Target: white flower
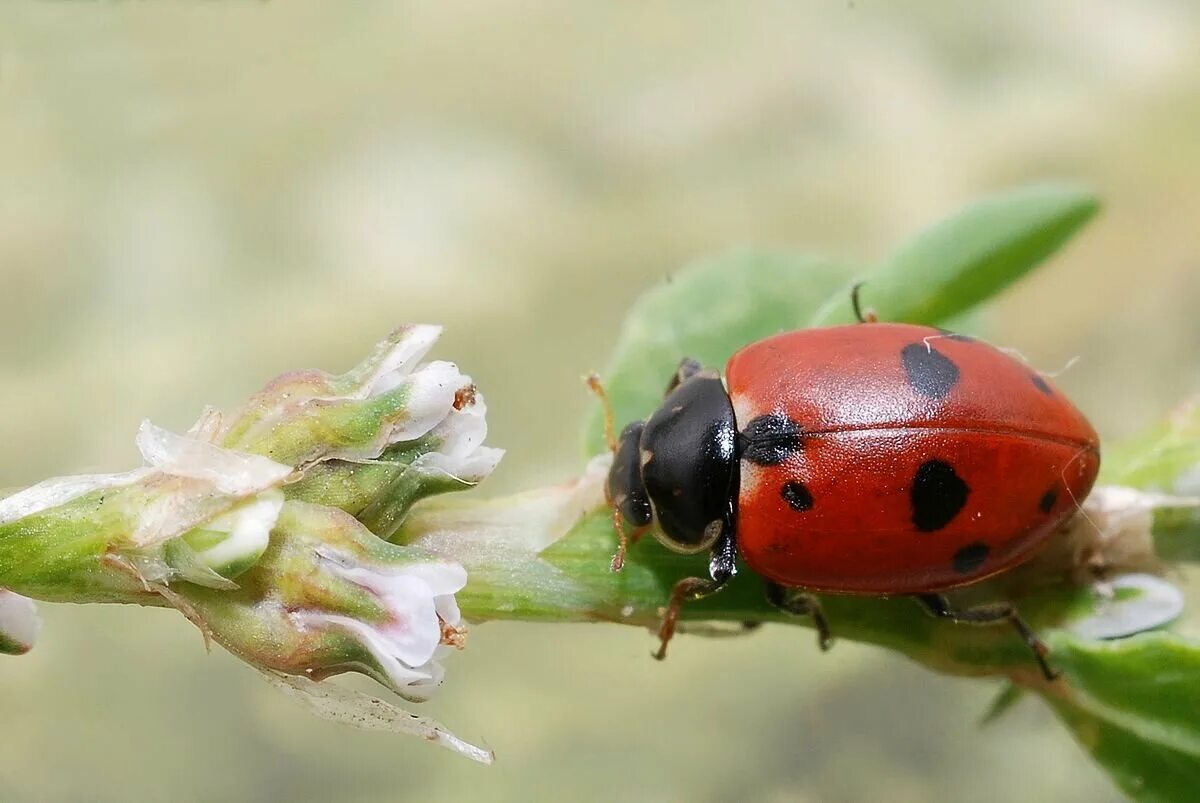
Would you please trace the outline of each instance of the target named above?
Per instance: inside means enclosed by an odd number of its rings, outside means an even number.
[[[415,461],[414,466],[420,469],[439,473],[448,478],[468,484],[475,484],[489,475],[495,468],[504,454],[503,449],[482,446],[488,431],[486,420],[487,407],[482,395],[472,391],[470,403],[451,410],[432,433],[441,443],[435,451],[424,454]]]
[[[468,575],[461,565],[446,561],[370,567],[358,564],[351,557],[322,546],[316,552],[331,574],[351,583],[369,594],[386,616],[381,622],[367,622],[342,614],[314,611],[300,611],[293,615],[305,627],[319,629],[339,629],[351,635],[369,652],[386,676],[390,686],[408,699],[426,699],[442,680],[444,671],[437,659],[448,628],[452,630],[461,625],[461,616],[453,594],[465,587]]]

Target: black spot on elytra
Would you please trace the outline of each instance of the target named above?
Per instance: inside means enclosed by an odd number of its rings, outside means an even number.
[[[1044,493],[1040,499],[1038,505],[1040,511],[1045,514],[1050,513],[1054,506],[1057,500],[1057,492],[1052,488]]]
[[[916,472],[911,490],[912,520],[915,527],[922,532],[932,532],[945,527],[964,507],[969,491],[967,484],[958,476],[950,464],[939,460],[931,460],[922,464]]]
[[[1052,395],[1053,391],[1049,384],[1045,381],[1043,377],[1037,374],[1033,374],[1031,377],[1033,383],[1038,389],[1038,390],[1047,395]]]
[[[953,567],[955,572],[965,575],[974,573],[986,559],[990,551],[989,546],[981,542],[975,542],[958,549],[953,558]]]
[[[781,493],[782,497],[792,509],[798,512],[803,512],[811,509],[813,505],[813,498],[811,493],[804,484],[796,481],[789,481],[782,486]]]
[[[908,344],[902,350],[901,355],[904,368],[909,382],[916,391],[929,398],[940,399],[946,396],[959,379],[959,370],[953,361],[940,352],[923,342]]]
[[[961,342],[975,342],[975,338],[970,336],[954,332],[950,330],[942,328],[938,328],[938,330],[944,338]]]
[[[798,423],[781,414],[774,413],[753,418],[738,436],[741,458],[762,465],[778,465],[801,448],[803,428]]]

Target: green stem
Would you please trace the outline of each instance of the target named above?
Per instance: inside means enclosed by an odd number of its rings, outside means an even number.
[[[110,493],[97,491],[57,507],[0,525],[0,586],[27,596],[50,601],[89,602],[132,602],[144,604],[156,595],[148,593],[132,572],[115,571],[107,562],[114,532],[128,531],[123,514],[109,503]]]
[[[467,567],[470,581],[457,597],[464,616],[473,621],[514,620],[553,622],[610,622],[656,630],[673,584],[683,577],[705,574],[707,557],[673,554],[649,538],[632,547],[623,570],[616,574],[608,568],[615,544],[610,514],[602,507],[594,508],[569,526],[562,538],[510,533],[502,522],[528,520],[536,531],[537,493],[483,502],[460,498],[432,500],[406,524],[406,531],[423,533],[410,543],[454,557]],[[912,599],[824,595],[821,600],[836,638],[878,645],[901,651],[913,659],[944,672],[963,675],[1004,675],[1035,683],[1032,658],[1025,645],[1008,626],[970,627],[932,619]],[[767,604],[761,579],[748,571],[741,571],[727,589],[707,600],[684,605],[681,618],[686,632],[688,622],[781,623],[811,626],[811,621],[784,613]],[[1021,595],[1022,612],[1036,627],[1047,628],[1062,621],[1068,610],[1091,592],[1062,587]],[[991,585],[991,593],[1012,597],[1014,586],[1046,589],[1047,583],[1033,581],[1048,572],[1061,577],[1061,567],[1035,563],[1004,579],[1004,589]],[[989,584],[973,589],[972,599],[989,597]]]

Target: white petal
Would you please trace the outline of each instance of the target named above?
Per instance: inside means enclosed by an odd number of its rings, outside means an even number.
[[[0,524],[9,523],[41,511],[64,504],[75,498],[100,489],[131,485],[150,475],[151,469],[143,468],[117,474],[65,476],[45,480],[0,500]]]
[[[222,448],[213,444],[172,433],[143,420],[137,436],[137,445],[145,460],[154,468],[171,475],[204,480],[212,484],[215,489],[224,494],[242,496],[257,492],[277,484],[292,473],[292,468],[273,461],[265,457]]]
[[[461,612],[454,595],[449,594],[436,596],[434,599],[435,608],[439,617],[449,625],[453,626],[457,626],[462,620]]]
[[[434,594],[427,582],[420,577],[407,573],[387,574],[367,568],[332,565],[331,570],[348,580],[372,592],[381,604],[391,615],[391,622],[373,628],[381,639],[386,640],[388,653],[411,667],[421,666],[429,661],[441,639],[441,630],[434,601]]]
[[[299,612],[293,615],[303,626],[321,629],[338,628],[354,636],[365,649],[370,653],[387,677],[392,688],[399,693],[403,694],[408,686],[431,680],[432,676],[427,667],[422,665],[412,666],[400,660],[394,652],[391,640],[385,637],[374,627],[347,616],[309,612]]]
[[[442,457],[436,453],[430,453],[428,461],[421,462],[422,467],[443,472],[448,476],[469,484],[478,483],[491,474],[505,454],[504,448],[481,447],[468,456],[456,460]]]
[[[197,420],[187,432],[186,437],[211,443],[215,443],[223,425],[223,413],[217,408],[206,405]]]
[[[461,590],[466,584],[468,579],[466,569],[460,564],[447,561],[429,561],[431,562],[415,563],[403,567],[402,572],[424,580],[434,596],[451,595]]]
[[[422,702],[429,700],[443,683],[445,674],[445,670],[441,663],[436,660],[432,660],[421,668],[429,673],[429,678],[415,681],[407,686],[402,693],[405,698],[413,701]]]
[[[455,397],[459,390],[471,383],[461,374],[455,364],[443,361],[434,361],[422,366],[402,381],[409,386],[409,396],[405,406],[406,418],[389,434],[388,443],[416,440],[429,432],[451,413]]]
[[[476,450],[485,440],[488,430],[486,418],[486,402],[481,393],[476,392],[474,403],[459,410],[452,409],[446,418],[437,428],[437,433],[443,441],[437,452],[449,458],[462,458]],[[469,383],[471,378],[463,376],[463,380]]]
[[[477,394],[474,403],[461,410],[452,410],[433,432],[443,441],[436,451],[422,456],[419,460],[419,467],[426,470],[439,471],[450,477],[469,483],[477,483],[490,475],[504,455],[504,450],[482,446],[488,431],[486,420],[486,404],[481,393]],[[470,382],[469,377],[464,377],[465,381]]]
[[[231,565],[255,559],[264,552],[269,542],[270,532],[274,527],[284,503],[284,493],[277,488],[262,493],[202,526],[207,530],[227,531],[229,536],[207,550],[197,550],[196,554],[206,566],[224,574],[223,569]]]
[[[467,584],[467,572],[461,564],[445,562],[416,563],[406,567],[405,571],[419,577],[425,581],[434,595],[434,606],[439,617],[451,626],[458,625],[461,621],[461,614],[454,595]]]
[[[371,365],[371,372],[363,378],[363,391],[352,396],[358,398],[383,394],[400,385],[402,380],[432,347],[440,336],[443,328],[433,325],[417,324],[406,327],[394,334],[392,338],[380,344],[384,353],[372,355],[364,364]]]
[[[27,651],[34,645],[41,630],[42,622],[36,611],[36,606],[33,600],[10,591],[0,589],[0,638],[10,642],[16,647]]]

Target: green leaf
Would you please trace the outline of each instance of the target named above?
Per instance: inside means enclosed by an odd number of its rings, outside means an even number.
[[[1065,637],[1054,639],[1053,653],[1056,664],[1063,672],[1063,680],[1042,692],[1082,745],[1110,773],[1123,790],[1136,799],[1150,801],[1194,801],[1200,780],[1200,644],[1172,633],[1156,632],[1114,642],[1079,641]]]
[[[971,308],[995,294],[1040,264],[1086,223],[1099,210],[1095,196],[1077,188],[1039,184],[983,199],[911,239],[868,278],[862,292],[865,305],[874,308],[881,320],[935,324]],[[835,291],[810,322],[815,326],[854,322],[854,316],[847,301],[848,287]]]
[[[637,300],[624,321],[614,355],[604,379],[618,424],[649,416],[661,400],[664,389],[682,357],[691,357],[719,370],[739,347],[774,333],[804,326],[820,303],[844,283],[849,268],[814,258],[778,253],[742,252],[690,265]],[[587,426],[586,448],[589,455],[604,450],[602,414],[598,405]]]
[[[750,251],[693,264],[662,285],[645,294],[630,308],[604,382],[614,407],[616,425],[650,415],[681,358],[690,356],[718,369],[742,345],[783,330],[853,321],[847,267],[816,258]],[[986,199],[915,237],[867,279],[864,297],[883,319],[935,324],[968,310],[1038,265],[1095,214],[1099,204],[1092,195],[1077,189],[1058,186],[1034,186]],[[587,423],[586,449],[590,455],[604,449],[602,416],[598,408]]]
[[[1003,688],[993,699],[980,719],[980,726],[991,725],[997,721],[1025,696],[1025,689],[1013,683],[1008,683]]]
[[[1101,481],[1169,493],[1188,494],[1200,490],[1200,398],[1194,398],[1179,407],[1164,420],[1117,446],[1107,449]]]
[[[1122,485],[1179,496],[1179,505],[1164,504],[1154,512],[1154,531],[1156,550],[1161,558],[1172,561],[1200,561],[1200,506],[1191,501],[1200,494],[1200,396],[1180,406],[1162,421],[1120,444],[1107,446],[1100,481],[1104,483]]]

